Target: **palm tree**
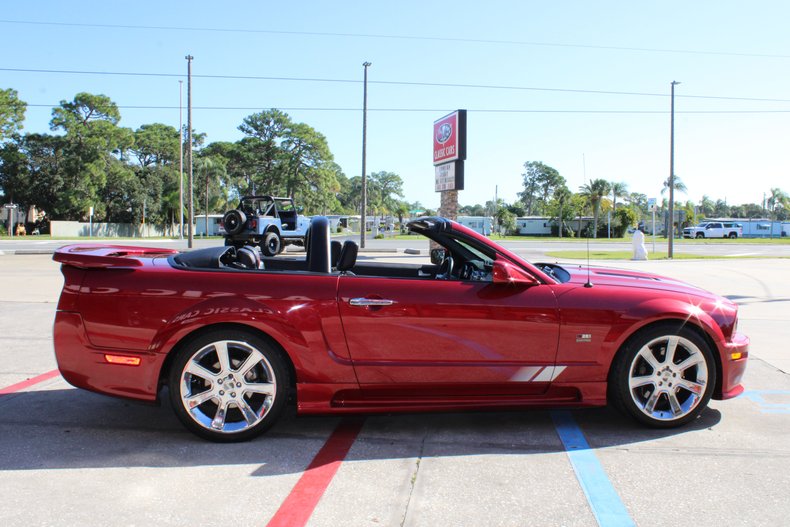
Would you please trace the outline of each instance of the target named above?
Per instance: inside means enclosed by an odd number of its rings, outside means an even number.
[[[674,192],[681,192],[685,194],[687,193],[687,187],[682,181],[679,176],[675,175],[673,179]],[[668,191],[669,187],[669,178],[663,182],[662,195]]]
[[[209,228],[208,217],[210,204],[209,203],[209,192],[210,182],[214,182],[216,187],[220,187],[219,179],[226,174],[225,168],[223,164],[212,157],[201,157],[195,160],[195,170],[200,178],[201,174],[205,181],[205,201],[204,216],[205,220],[206,236],[209,234]]]
[[[778,188],[770,188],[771,194],[767,201],[767,207],[771,215],[772,219],[776,219],[778,210],[782,209],[788,204],[789,198],[785,192]]]
[[[676,174],[673,178],[673,186],[675,194],[677,192],[687,193],[687,187]],[[667,218],[665,228],[666,226],[666,233],[672,231],[674,237],[675,224],[674,217],[672,218]],[[662,195],[669,189],[670,185],[669,178],[663,182]],[[673,194],[673,210],[676,210],[675,199],[674,193]]]
[[[622,182],[610,182],[611,191],[613,198],[613,211],[617,212],[616,211],[617,199],[619,197],[624,198],[629,196],[627,189],[627,184]]]
[[[597,228],[601,202],[603,198],[609,194],[610,190],[610,186],[609,182],[603,179],[596,179],[591,181],[591,182],[580,187],[580,192],[589,202],[592,206],[593,210],[594,228],[593,237],[597,239]]]
[[[559,238],[563,238],[564,216],[564,206],[570,202],[572,195],[569,189],[564,185],[555,188],[553,196],[559,207],[558,219],[559,229],[558,228]]]

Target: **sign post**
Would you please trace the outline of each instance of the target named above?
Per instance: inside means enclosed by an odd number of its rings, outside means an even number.
[[[15,216],[14,212],[18,207],[18,205],[13,203],[9,203],[4,205],[5,210],[6,208],[8,221],[7,220],[8,234],[11,238],[14,235],[14,231],[16,215]]]
[[[648,208],[652,213],[652,249],[654,255],[655,253],[655,242],[656,244],[655,235],[655,224],[656,202],[656,198],[648,198]]]
[[[435,191],[441,193],[440,215],[452,219],[457,219],[458,200],[457,191],[464,189],[464,161],[466,157],[466,110],[458,110],[435,121],[433,127],[433,162],[435,169]]]
[[[92,205],[89,209],[89,238],[92,238],[92,218],[94,214],[94,208]]]

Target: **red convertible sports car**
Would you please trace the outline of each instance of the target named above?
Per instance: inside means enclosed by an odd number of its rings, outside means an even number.
[[[291,402],[301,414],[499,408],[615,406],[645,425],[668,428],[690,422],[705,408],[710,398],[725,399],[739,395],[748,353],[748,338],[737,332],[737,307],[733,302],[684,283],[642,272],[530,263],[488,239],[452,221],[431,216],[410,222],[409,231],[434,241],[432,264],[384,263],[358,257],[355,242],[331,242],[327,218],[313,218],[303,258],[261,257],[256,248],[216,247],[187,252],[124,246],[66,246],[56,252],[65,280],[56,315],[53,340],[62,377],[78,388],[154,403],[165,386],[179,420],[193,433],[216,442],[251,439],[271,426]]]

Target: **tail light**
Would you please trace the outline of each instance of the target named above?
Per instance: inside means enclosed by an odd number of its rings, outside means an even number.
[[[254,230],[257,229],[257,220],[255,219],[250,219],[249,222],[249,227]]]

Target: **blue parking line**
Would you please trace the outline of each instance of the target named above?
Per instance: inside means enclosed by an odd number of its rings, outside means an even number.
[[[595,454],[587,442],[583,433],[573,418],[571,413],[567,411],[556,411],[550,413],[556,429],[598,524],[601,527],[635,527],[635,524]]]
[[[790,391],[786,390],[749,390],[742,393],[740,397],[748,399],[757,405],[761,412],[765,414],[790,414],[790,401],[783,403],[771,403],[766,400],[764,396],[767,395],[771,395],[790,396]]]

